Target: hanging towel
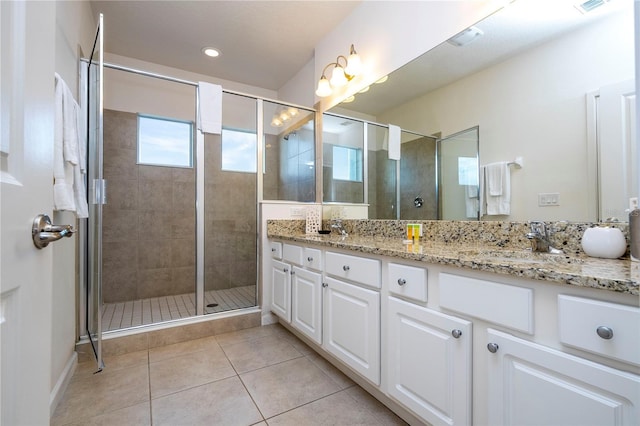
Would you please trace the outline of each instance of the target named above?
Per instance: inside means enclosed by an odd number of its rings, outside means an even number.
[[[221,134],[222,126],[222,86],[204,82],[199,82],[198,85],[199,108],[198,113],[198,129],[204,133]]]
[[[478,185],[465,185],[465,202],[466,218],[472,218],[477,219],[478,215],[479,204],[479,200]]]
[[[486,203],[486,215],[510,215],[510,175],[507,162],[490,163],[482,168],[484,176],[484,203]]]
[[[80,109],[64,80],[56,72],[54,93],[55,109],[54,138],[54,209],[71,211],[75,212],[79,218],[88,217],[88,209],[84,187],[83,168],[85,164],[86,142],[80,131]]]
[[[389,128],[388,135],[389,133],[388,142],[388,158],[391,160],[400,160],[401,156],[401,147],[400,149],[401,141],[401,130],[399,126],[389,124]]]

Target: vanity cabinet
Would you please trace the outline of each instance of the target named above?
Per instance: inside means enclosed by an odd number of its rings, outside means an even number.
[[[287,322],[291,322],[291,266],[288,264],[278,260],[272,259],[271,274],[271,311]]]
[[[379,292],[365,288],[329,277],[325,277],[323,321],[323,347],[358,373],[376,385],[380,385],[380,296]]]
[[[298,267],[293,267],[291,279],[291,325],[318,344],[322,344],[322,274]]]
[[[488,396],[489,414],[488,425],[514,425],[518,424],[545,425],[637,425],[640,418],[640,376],[615,369],[489,328],[487,334],[488,348],[491,352],[488,363],[489,383]]]
[[[387,393],[431,424],[466,425],[471,424],[472,334],[472,326],[471,322],[448,315],[393,297],[389,297],[388,309],[387,374]]]

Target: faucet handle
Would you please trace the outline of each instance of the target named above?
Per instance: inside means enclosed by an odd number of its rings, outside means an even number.
[[[530,224],[530,228],[532,233],[537,233],[540,235],[548,238],[548,232],[549,232],[545,222],[541,221],[531,221]]]

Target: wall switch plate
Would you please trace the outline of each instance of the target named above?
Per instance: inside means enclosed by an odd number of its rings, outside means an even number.
[[[558,193],[539,193],[538,196],[538,205],[542,207],[551,206],[558,206],[560,205],[559,200],[560,194]]]
[[[306,211],[304,207],[291,207],[290,210],[290,216],[295,217],[305,217],[306,215]]]

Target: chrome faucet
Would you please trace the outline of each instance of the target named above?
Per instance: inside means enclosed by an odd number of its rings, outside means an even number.
[[[341,219],[333,219],[331,225],[331,229],[335,229],[339,232],[341,236],[345,237],[349,235],[348,234],[344,228],[343,224]]]
[[[541,221],[532,221],[530,224],[530,228],[531,232],[527,233],[526,236],[531,242],[531,250],[534,252],[556,253],[560,253],[561,251],[556,249],[551,246],[550,239],[550,232],[545,223]]]

